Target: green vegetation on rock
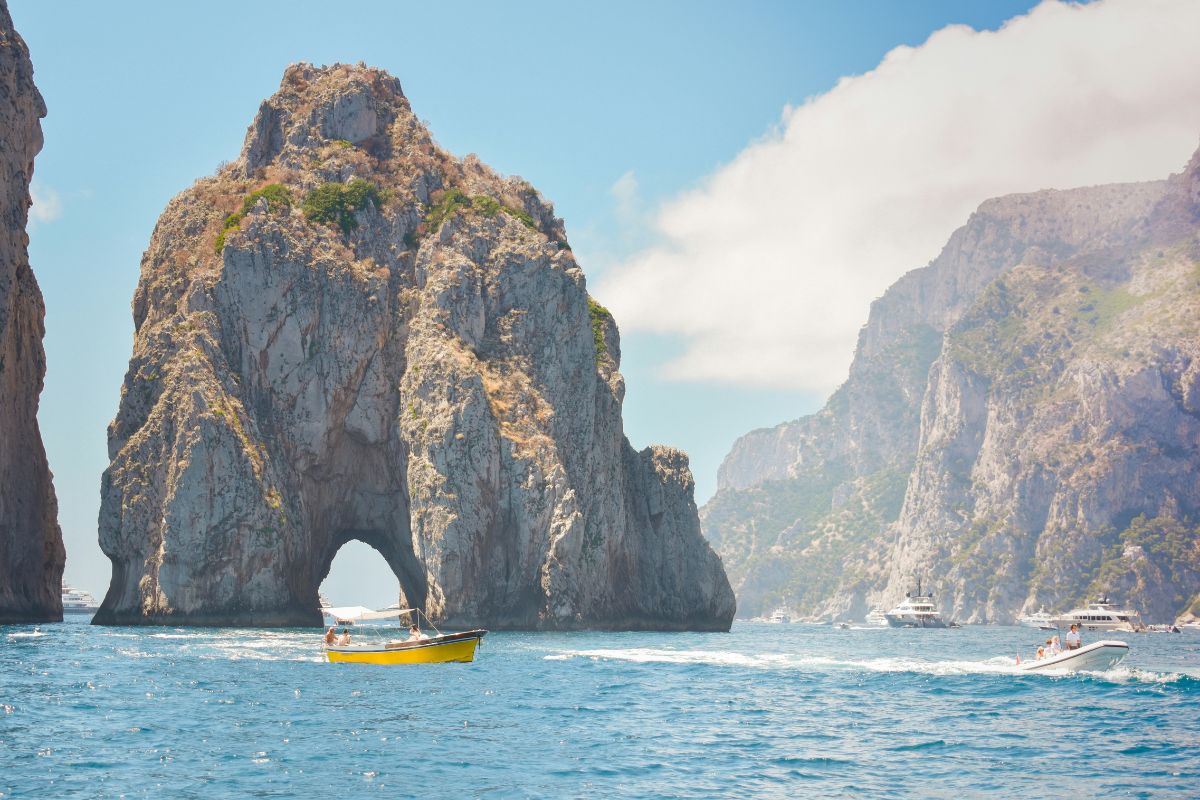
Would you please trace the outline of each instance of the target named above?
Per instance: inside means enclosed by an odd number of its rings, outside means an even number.
[[[596,363],[599,364],[602,358],[608,353],[604,332],[607,321],[612,319],[611,313],[603,306],[589,296],[588,303],[594,342]]]
[[[338,226],[346,236],[358,226],[356,213],[365,209],[369,202],[379,208],[387,200],[387,194],[373,183],[359,178],[355,178],[344,184],[333,182],[325,183],[308,193],[301,208],[309,221]]]
[[[445,221],[460,211],[469,210],[479,213],[488,218],[492,218],[502,211],[533,230],[538,230],[535,221],[526,211],[514,208],[484,195],[469,196],[457,188],[446,189],[439,201],[428,208],[425,218],[425,223],[430,233],[436,232]]]
[[[254,209],[260,199],[266,201],[268,213],[277,213],[291,207],[293,200],[290,190],[281,184],[273,183],[264,186],[248,194],[244,199],[240,210],[229,214],[224,218],[221,230],[217,236],[214,245],[215,252],[219,255],[223,252],[226,237],[229,232],[240,228],[240,224],[244,217]]]

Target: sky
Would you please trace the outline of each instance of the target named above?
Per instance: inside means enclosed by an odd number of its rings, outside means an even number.
[[[365,62],[393,73],[441,146],[529,180],[556,206],[595,297],[612,309],[622,330],[626,431],[635,447],[664,442],[689,451],[700,504],[714,492],[717,466],[737,435],[815,411],[844,375],[869,302],[904,271],[925,264],[975,204],[999,192],[1163,176],[1182,165],[1197,142],[1196,56],[1180,40],[1196,28],[1187,3],[1111,0],[1080,7],[1047,3],[1025,18],[1032,2],[859,2],[357,3],[335,7],[326,2],[93,3],[10,0],[10,11],[31,52],[37,82],[49,109],[34,177],[30,254],[45,297],[48,370],[39,419],[53,472],[67,551],[67,579],[100,595],[107,586],[110,566],[96,544],[100,476],[107,463],[106,426],[115,414],[132,341],[131,301],[143,250],[166,201],[239,151],[247,126],[290,62]],[[381,605],[394,599],[394,581],[369,547],[352,543],[340,552],[325,588],[334,602]]]

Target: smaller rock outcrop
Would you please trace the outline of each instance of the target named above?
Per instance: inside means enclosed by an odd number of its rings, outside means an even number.
[[[41,293],[28,261],[26,227],[31,200],[29,191],[34,159],[43,143],[39,119],[47,114],[44,102],[33,81],[33,70],[26,45],[14,29],[5,1],[0,0],[0,623],[49,621],[62,619],[60,590],[65,554],[57,518],[57,504],[37,420],[37,409],[46,366],[42,340],[44,332],[44,308]]]

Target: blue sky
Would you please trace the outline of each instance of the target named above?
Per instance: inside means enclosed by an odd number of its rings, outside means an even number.
[[[499,171],[526,177],[557,207],[590,281],[642,243],[611,191],[624,174],[635,174],[640,208],[647,210],[690,188],[778,125],[783,109],[832,88],[840,77],[866,72],[897,44],[916,45],[950,22],[991,29],[1032,5],[1028,2],[866,2],[721,4],[710,2],[505,3],[107,3],[10,0],[10,12],[31,50],[38,85],[49,107],[35,179],[42,218],[31,227],[31,260],[46,298],[48,376],[39,414],[57,490],[68,554],[67,577],[99,594],[107,587],[109,568],[95,541],[100,475],[107,463],[105,428],[115,412],[132,340],[130,306],[142,251],[167,199],[236,154],[259,103],[276,89],[286,64],[365,61],[394,73],[441,145],[460,156],[473,151]],[[690,451],[701,503],[715,488],[716,467],[736,435],[812,411],[824,400],[819,392],[664,379],[661,367],[682,345],[671,335],[625,335],[626,429],[635,446],[663,441]],[[390,585],[365,597],[343,597],[372,602],[390,597]],[[334,563],[338,572],[363,555],[355,549]],[[379,578],[381,559],[369,559],[368,573]]]

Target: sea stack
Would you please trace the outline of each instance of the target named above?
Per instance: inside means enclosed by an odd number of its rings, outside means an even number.
[[[412,110],[396,78],[366,66],[288,67],[278,92],[261,106],[239,157],[174,198],[161,216],[143,259],[133,306],[136,335],[117,417],[109,427],[110,466],[103,475],[99,541],[113,563],[113,581],[95,621],[102,624],[317,625],[317,590],[339,548],[353,538],[377,548],[399,578],[404,603],[420,607],[440,623],[514,629],[729,629],[735,602],[720,561],[701,536],[686,454],[660,445],[636,452],[623,435],[619,335],[613,317],[591,297],[553,208],[524,180],[502,177],[473,157],[459,160],[439,148]]]
[[[4,222],[0,234],[0,624],[62,620],[60,585],[65,559],[54,489],[36,417],[46,366],[42,342],[44,331],[44,307],[40,290],[29,264],[26,232],[34,158],[43,145],[40,120],[47,113],[44,102],[33,81],[33,70],[26,45],[15,30],[5,0],[0,0],[0,213]]]

